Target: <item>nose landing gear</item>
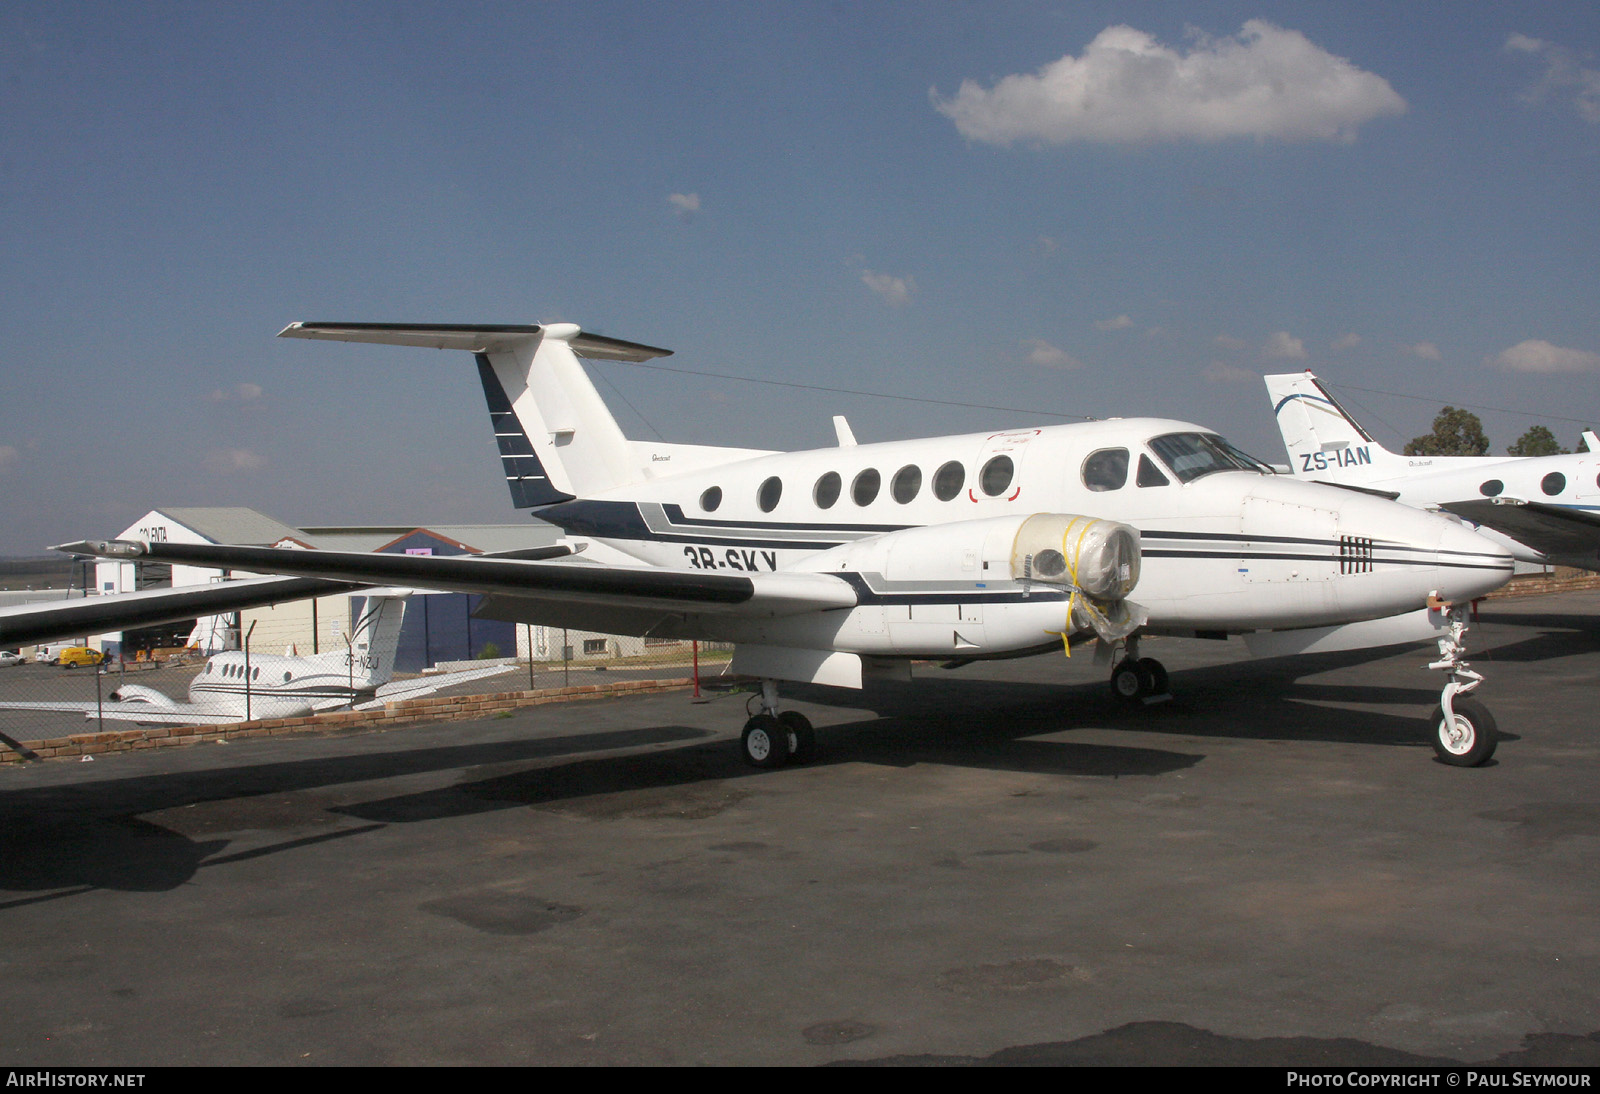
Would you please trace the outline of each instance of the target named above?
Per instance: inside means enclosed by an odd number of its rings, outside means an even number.
[[[781,767],[791,763],[805,763],[814,756],[816,748],[815,732],[809,720],[797,711],[777,711],[778,698],[776,681],[762,680],[762,691],[759,697],[752,697],[759,702],[759,711],[748,719],[741,736],[741,754],[746,763],[758,768],[769,769]]]
[[[1469,767],[1482,765],[1493,756],[1498,742],[1498,728],[1492,715],[1480,701],[1467,695],[1483,681],[1482,675],[1472,670],[1463,657],[1466,651],[1464,637],[1467,630],[1467,605],[1445,604],[1431,597],[1429,607],[1445,612],[1449,621],[1449,634],[1438,640],[1440,658],[1426,667],[1451,674],[1441,693],[1441,700],[1430,718],[1430,739],[1439,760],[1448,765]]]

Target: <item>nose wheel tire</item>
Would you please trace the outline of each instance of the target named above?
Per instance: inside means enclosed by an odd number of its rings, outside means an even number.
[[[1430,739],[1440,761],[1451,766],[1473,767],[1481,765],[1493,757],[1498,741],[1498,729],[1494,718],[1483,704],[1471,697],[1458,697],[1453,700],[1454,720],[1452,725],[1446,718],[1442,704],[1436,707],[1430,720]]]
[[[1113,696],[1121,702],[1128,704],[1139,703],[1146,696],[1152,694],[1154,681],[1152,674],[1143,661],[1126,658],[1114,667],[1110,679],[1110,688]]]
[[[803,715],[795,711],[784,711],[777,716],[777,725],[787,733],[790,761],[796,763],[806,763],[814,757],[816,750],[816,741],[815,732],[809,720]]]
[[[767,714],[759,714],[749,719],[741,735],[741,754],[747,764],[762,769],[779,768],[788,762],[792,754],[789,731],[780,725],[779,720]]]

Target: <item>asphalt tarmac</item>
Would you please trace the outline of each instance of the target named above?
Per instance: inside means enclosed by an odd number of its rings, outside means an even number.
[[[847,692],[795,688],[793,703],[817,724],[821,756],[810,765],[756,773],[735,752],[745,695],[694,705],[686,694],[545,706],[490,720],[155,751],[0,769],[0,1064],[24,1066],[210,1064],[1440,1063],[1600,1063],[1600,738],[1594,707],[1600,664],[1600,592],[1493,602],[1472,634],[1473,661],[1505,736],[1491,765],[1463,770],[1436,763],[1422,725],[1440,687],[1426,647],[1251,663],[1238,643],[1147,642],[1171,670],[1175,700],[1133,711],[1118,706],[1084,653],[943,670],[918,665],[916,683]]]

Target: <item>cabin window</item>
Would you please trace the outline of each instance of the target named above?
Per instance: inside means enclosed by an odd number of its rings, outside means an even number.
[[[205,666],[204,670],[203,670],[205,674],[211,674],[213,668],[212,663],[208,661]]]
[[[1565,489],[1566,481],[1564,474],[1557,472],[1550,472],[1541,481],[1541,488],[1546,495],[1553,496],[1560,494]]]
[[[1479,490],[1482,495],[1486,497],[1495,497],[1502,493],[1504,489],[1504,485],[1502,481],[1497,479],[1492,479],[1486,481],[1480,485]]]
[[[980,484],[985,494],[992,497],[1002,494],[1011,484],[1015,471],[1014,463],[1008,455],[997,455],[989,460],[984,466],[980,474]]]
[[[813,493],[815,504],[822,509],[829,509],[836,503],[841,491],[841,477],[838,473],[830,471],[821,476],[815,485]]]
[[[939,501],[949,501],[958,496],[964,484],[965,474],[963,465],[958,461],[951,461],[944,464],[935,472],[932,482],[932,490]]]
[[[1139,460],[1136,481],[1138,487],[1153,487],[1170,485],[1170,481],[1154,464],[1147,455],[1141,454]]]
[[[253,669],[251,673],[251,680],[259,680],[261,670],[258,666],[257,668]]]
[[[897,503],[906,504],[913,500],[920,490],[922,479],[920,468],[915,465],[907,465],[899,470],[892,481],[891,490],[893,498]]]
[[[765,480],[761,485],[758,492],[758,505],[762,512],[771,513],[778,505],[782,492],[782,483],[780,477],[774,476]]]
[[[869,468],[859,473],[855,478],[852,485],[852,498],[857,506],[866,506],[873,502],[877,496],[881,485],[881,476],[877,470]]]
[[[1130,452],[1124,448],[1099,450],[1093,453],[1083,462],[1081,473],[1083,483],[1091,491],[1102,492],[1120,489],[1126,484]]]
[[[287,684],[291,681],[292,677],[292,673],[287,671],[283,672],[283,683]]]
[[[722,500],[722,489],[718,486],[713,486],[704,491],[700,498],[700,506],[704,512],[715,512],[719,507]]]

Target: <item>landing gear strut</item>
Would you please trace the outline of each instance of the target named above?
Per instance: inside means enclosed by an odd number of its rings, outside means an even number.
[[[809,720],[797,711],[777,711],[778,698],[776,682],[769,679],[762,681],[762,692],[758,698],[759,710],[748,719],[741,737],[741,754],[746,762],[755,767],[766,769],[777,768],[792,762],[801,763],[809,761],[815,755],[816,743],[815,732]]]
[[[1130,635],[1124,642],[1125,656],[1113,667],[1109,683],[1113,696],[1121,702],[1131,705],[1162,701],[1170,698],[1167,671],[1160,661],[1150,658],[1140,658],[1139,653],[1138,635]]]
[[[1430,721],[1430,740],[1439,759],[1448,765],[1469,767],[1482,765],[1493,756],[1498,742],[1498,728],[1492,715],[1482,703],[1469,695],[1484,679],[1464,661],[1468,605],[1429,604],[1445,611],[1449,622],[1449,634],[1438,640],[1440,659],[1427,665],[1429,669],[1447,671],[1450,675],[1442,690],[1440,704],[1435,708]]]

